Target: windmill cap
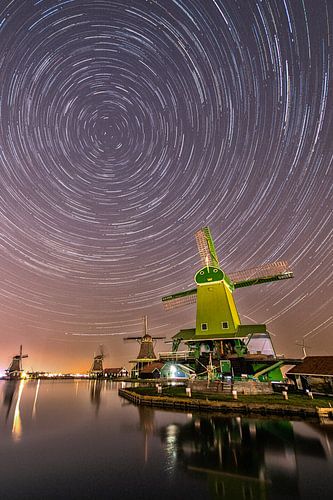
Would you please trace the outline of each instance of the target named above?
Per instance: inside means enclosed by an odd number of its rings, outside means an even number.
[[[205,266],[197,272],[194,279],[197,284],[208,284],[210,283],[222,281],[224,278],[224,273],[220,268],[212,266]]]
[[[149,334],[145,334],[141,339],[141,342],[152,342],[153,339],[152,338]]]

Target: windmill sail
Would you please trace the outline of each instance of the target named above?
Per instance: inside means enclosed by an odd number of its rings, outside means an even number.
[[[249,269],[231,273],[228,275],[231,280],[236,288],[239,288],[247,286],[285,279],[292,278],[293,274],[289,267],[288,263],[285,260],[276,262]]]
[[[182,306],[196,303],[196,300],[197,288],[162,297],[163,307],[164,305],[165,310],[170,310]]]
[[[195,233],[196,242],[203,266],[208,266],[219,267],[219,264],[214,244],[210,231],[209,227],[203,227]]]

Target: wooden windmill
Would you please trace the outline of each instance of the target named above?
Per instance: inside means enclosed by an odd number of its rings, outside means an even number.
[[[20,345],[20,349],[19,354],[13,356],[12,360],[10,365],[6,371],[7,376],[12,379],[22,378],[24,370],[23,369],[22,359],[26,358],[29,356],[27,354],[23,354],[22,345]]]
[[[173,337],[173,351],[177,352],[180,342],[185,342],[195,357],[199,358],[203,351],[211,352],[221,358],[231,355],[244,356],[247,352],[247,343],[253,334],[266,333],[266,325],[261,324],[253,325],[245,325],[241,323],[233,295],[234,290],[239,288],[291,278],[293,274],[285,261],[281,261],[263,265],[259,267],[232,273],[228,275],[221,269],[209,227],[204,227],[195,233],[196,240],[203,267],[196,272],[194,279],[197,286],[189,290],[163,297],[162,302],[167,310],[187,304],[196,303],[196,324],[195,328],[183,330]]]
[[[137,358],[129,362],[134,364],[132,371],[132,376],[136,377],[140,376],[140,373],[144,367],[153,362],[158,360],[158,357],[156,356],[154,348],[157,340],[165,339],[165,337],[160,337],[152,336],[148,334],[148,319],[146,315],[143,318],[143,325],[144,331],[142,336],[137,336],[125,337],[123,341],[129,341],[134,340],[138,342],[140,346],[139,352]]]

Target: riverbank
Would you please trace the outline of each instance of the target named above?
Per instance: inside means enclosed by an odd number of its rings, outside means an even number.
[[[158,389],[154,387],[137,387],[135,388],[119,389],[118,394],[137,405],[143,405],[161,408],[182,410],[184,411],[215,412],[244,415],[278,416],[302,419],[321,419],[319,408],[327,408],[329,416],[324,418],[333,423],[333,407],[331,412],[330,407],[333,402],[331,398],[321,397],[311,399],[305,396],[295,395],[291,395],[285,400],[281,394],[263,395],[239,395],[236,400],[229,395],[224,394],[218,395],[209,395],[194,393],[189,397],[185,392],[185,388],[171,388],[165,389],[163,394],[157,394]]]

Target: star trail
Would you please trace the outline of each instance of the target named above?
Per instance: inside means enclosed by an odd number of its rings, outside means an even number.
[[[294,279],[236,291],[235,297],[243,322],[266,323],[278,353],[302,356],[298,343],[304,339],[314,355],[332,353],[332,190],[333,126],[332,59],[333,3],[329,0],[0,0],[0,329],[0,368],[5,368],[21,342],[29,353],[28,367],[55,370],[88,369],[93,353],[102,342],[109,353],[108,365],[123,365],[136,354],[137,346],[123,343],[123,336],[142,333],[142,316],[147,313],[151,332],[171,338],[179,329],[195,324],[194,306],[168,313],[163,310],[161,296],[191,287],[200,262],[193,233],[203,225],[210,225],[222,268],[230,272],[286,258],[294,271]],[[159,343],[157,351],[169,348]]]

